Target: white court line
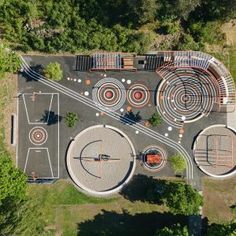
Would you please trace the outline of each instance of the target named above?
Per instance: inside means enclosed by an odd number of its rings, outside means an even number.
[[[47,122],[31,122],[29,118],[29,113],[27,107],[25,95],[34,95],[31,93],[25,93],[22,95],[25,109],[27,118],[28,124],[36,125],[40,124],[43,125],[48,123],[49,115],[48,117]],[[37,95],[51,95],[51,98],[49,108],[49,112],[51,111],[50,107],[52,103],[53,97],[54,94],[58,94],[59,93],[34,93]]]
[[[49,107],[47,120],[46,124],[48,124],[50,114],[52,105],[53,98],[53,94],[51,94],[51,98]]]
[[[58,121],[58,178],[60,178],[60,137],[59,139],[60,135],[59,136],[60,131],[59,120]],[[58,109],[57,114],[58,112],[58,120],[60,115],[59,106],[59,93],[57,93]]]
[[[48,149],[47,147],[48,159],[51,172],[52,178],[55,178],[53,172],[52,168],[50,155]]]
[[[35,150],[35,152],[43,150],[46,150],[48,160],[51,173],[51,177],[42,177],[46,179],[46,178],[49,179],[54,179],[58,177],[54,177],[54,176],[51,163],[50,156],[48,149],[49,148],[28,148],[26,160],[24,168],[24,171],[22,172],[26,173],[26,170],[29,158],[29,154],[31,150]]]
[[[59,119],[57,123],[58,128],[57,143],[57,163],[58,161],[57,168],[57,176],[54,176],[52,169],[51,160],[49,161],[50,165],[50,170],[51,168],[52,175],[54,179],[58,179],[60,176],[60,130]],[[51,99],[49,109],[50,112],[52,107],[54,95],[57,95],[57,109],[58,119],[60,115],[59,108],[59,93],[38,93],[41,95],[51,95]],[[38,123],[30,122],[29,120],[27,106],[25,100],[24,95],[32,95],[32,93],[27,93],[23,94],[23,99],[26,112],[27,120],[28,120],[28,124],[38,125],[41,124],[45,125],[48,124],[44,122],[42,123],[36,122]],[[28,157],[29,153],[27,151],[26,164],[25,162],[24,173],[28,161]],[[45,178],[53,178],[51,177],[42,177]],[[29,148],[28,150],[29,152],[29,149],[35,149],[33,148]],[[48,155],[50,156],[49,152],[48,150]],[[41,148],[37,148],[37,149],[41,149]],[[17,151],[17,155],[18,157],[18,153]],[[42,148],[42,149],[46,149],[44,148]],[[19,101],[18,104],[19,106]],[[19,129],[18,132],[19,134]],[[17,159],[18,161],[18,158]],[[18,163],[17,164],[18,166]]]

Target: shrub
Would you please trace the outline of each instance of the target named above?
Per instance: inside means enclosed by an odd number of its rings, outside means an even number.
[[[182,174],[183,172],[186,168],[186,163],[184,159],[181,155],[177,154],[171,157],[170,158],[170,162],[171,166],[175,173],[176,174]]]
[[[63,75],[63,74],[60,64],[56,62],[52,62],[48,64],[44,70],[45,77],[51,80],[60,81],[62,79]]]
[[[70,127],[70,128],[75,126],[76,123],[79,119],[77,114],[72,112],[67,112],[66,116],[65,121],[68,127]]]
[[[155,127],[160,124],[161,124],[162,120],[161,116],[156,112],[155,112],[148,121],[149,121],[152,126]]]

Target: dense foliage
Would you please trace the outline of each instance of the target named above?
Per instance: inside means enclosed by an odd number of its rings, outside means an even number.
[[[35,50],[47,52],[69,51],[73,52],[78,51],[95,50],[99,49],[117,51],[132,51],[141,53],[151,49],[203,49],[206,43],[220,43],[224,37],[220,30],[220,22],[227,20],[236,16],[236,0],[227,0],[223,1],[217,0],[178,0],[174,1],[170,0],[119,0],[115,1],[109,0],[105,1],[101,0],[47,0],[43,1],[37,0],[6,0],[0,2],[0,32],[2,37],[10,42],[12,47],[23,50]],[[167,34],[169,37],[160,37]]]
[[[160,124],[161,124],[162,120],[162,118],[156,111],[150,118],[149,120],[148,120],[150,124],[154,127],[155,127]]]
[[[55,62],[52,62],[48,64],[44,70],[44,73],[45,77],[51,80],[59,81],[61,80],[63,76],[63,72],[61,68],[61,65],[59,63]]]
[[[184,159],[180,154],[175,154],[177,155],[172,155],[174,156],[170,157],[170,162],[171,166],[175,173],[176,174],[182,174],[186,168],[186,163]]]
[[[199,209],[201,205],[202,207],[203,201],[202,197],[194,188],[193,190],[192,186],[181,182],[163,181],[161,180],[155,185],[150,186],[149,190],[147,192],[147,199],[148,199],[155,203],[164,203],[169,208],[171,213],[175,214],[190,215],[195,215],[199,214]]]
[[[0,235],[12,235],[16,234],[25,235],[35,235],[44,231],[44,223],[40,213],[38,210],[39,206],[30,199],[26,194],[26,177],[21,171],[14,167],[9,155],[6,151],[2,150],[0,157]]]
[[[4,77],[6,72],[12,73],[16,72],[20,67],[20,61],[19,57],[15,53],[10,50],[8,50],[6,46],[4,44],[0,43],[0,79]]]
[[[154,235],[157,236],[189,236],[188,230],[187,226],[184,226],[184,227],[178,224],[176,225],[175,225],[169,228],[167,227],[162,228],[164,229],[157,230],[156,234]]]
[[[210,236],[221,236],[223,235],[232,236],[236,235],[236,221],[234,221],[234,222],[226,224],[217,224],[215,223],[208,226],[207,235]]]

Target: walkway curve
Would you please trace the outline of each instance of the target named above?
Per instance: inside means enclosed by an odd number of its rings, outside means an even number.
[[[95,104],[93,100],[83,96],[76,92],[56,82],[48,80],[45,77],[31,69],[29,65],[27,63],[21,55],[20,57],[22,64],[22,69],[23,67],[25,73],[34,79],[52,88],[57,90],[62,93],[88,106],[92,108],[100,111],[105,113],[110,117],[119,121],[120,121],[120,114],[107,108],[102,106],[99,104]],[[193,161],[191,157],[183,147],[176,142],[148,128],[141,124],[136,123],[138,124],[134,124],[130,125],[130,127],[143,133],[150,137],[155,139],[163,143],[168,145],[173,148],[181,154],[182,154],[184,158],[187,165],[186,172],[186,176],[189,181],[193,180]],[[130,119],[122,117],[122,120],[127,121],[127,123],[133,123]]]

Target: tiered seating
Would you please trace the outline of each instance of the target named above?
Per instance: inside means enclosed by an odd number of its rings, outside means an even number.
[[[92,55],[92,66],[91,70],[102,70],[117,69],[121,69],[122,67],[121,55],[118,53],[96,53]]]
[[[86,55],[77,55],[76,60],[76,70],[79,71],[87,71],[91,69],[92,65],[92,58],[90,56]]]
[[[209,70],[215,77],[217,80],[222,92],[221,97],[222,103],[225,104],[235,104],[235,87],[233,79],[228,71],[221,62],[214,58],[213,57],[210,61]]]
[[[202,52],[190,51],[175,51],[174,54],[174,60],[173,62],[174,66],[179,67],[199,67],[205,69],[207,69],[209,65],[209,61],[211,58],[212,57]]]
[[[163,65],[163,57],[156,55],[146,55],[145,59],[146,63],[145,64],[144,69],[147,70],[155,71],[156,69],[162,65]]]

